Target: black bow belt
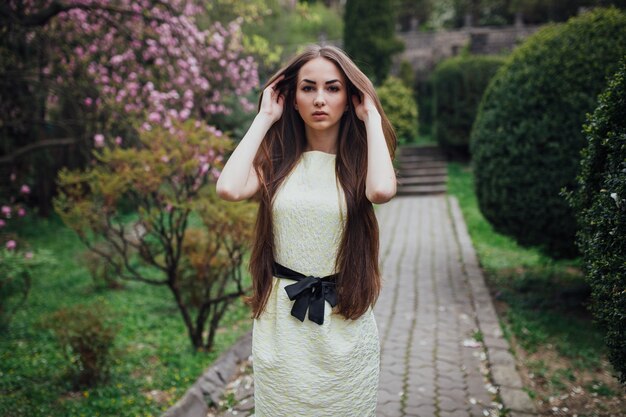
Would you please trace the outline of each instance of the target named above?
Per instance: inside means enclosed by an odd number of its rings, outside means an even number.
[[[284,288],[290,300],[295,301],[290,314],[303,322],[308,308],[309,312],[308,316],[310,320],[320,325],[324,323],[324,318],[325,300],[334,308],[337,304],[336,284],[334,279],[339,275],[335,274],[323,277],[306,276],[274,262],[273,269],[273,275],[276,277],[299,281]]]

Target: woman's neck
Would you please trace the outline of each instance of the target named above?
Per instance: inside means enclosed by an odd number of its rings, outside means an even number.
[[[339,130],[338,125],[336,129],[318,130],[312,129],[305,125],[305,132],[307,143],[305,151],[310,151],[314,150],[332,154],[336,154]]]

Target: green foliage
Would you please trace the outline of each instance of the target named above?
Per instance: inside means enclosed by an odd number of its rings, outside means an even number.
[[[24,306],[31,288],[33,276],[43,266],[54,267],[54,260],[49,253],[44,251],[36,253],[2,249],[0,252],[0,330],[5,330],[14,314]]]
[[[206,125],[190,120],[170,131],[158,126],[141,134],[141,147],[125,149],[118,147],[105,149],[97,155],[99,163],[84,171],[63,170],[59,176],[60,195],[55,200],[55,208],[65,223],[75,231],[88,248],[104,258],[120,278],[169,287],[183,319],[193,346],[198,349],[211,350],[218,324],[228,305],[245,293],[240,269],[253,221],[248,211],[255,212],[253,203],[229,204],[217,199],[212,182],[222,165],[224,152],[232,145],[226,137],[218,137]],[[190,250],[188,228],[196,218],[201,218],[205,226],[203,234],[190,236],[201,242],[207,237],[207,245],[197,250]],[[120,207],[129,204],[137,209],[137,217],[131,221],[124,217]],[[97,239],[105,240],[107,246],[103,249],[96,246]],[[193,279],[197,280],[199,287],[183,284]],[[191,297],[189,291],[199,292]]]
[[[567,24],[549,26],[537,32],[513,52],[511,56],[495,75],[485,93],[472,131],[470,144],[476,183],[476,191],[481,211],[497,230],[512,236],[523,245],[539,245],[552,256],[563,257],[575,255],[574,237],[576,226],[573,212],[559,193],[560,188],[573,184],[584,141],[581,130],[585,114],[595,107],[597,95],[604,89],[607,76],[615,72],[619,60],[626,52],[626,14],[614,9],[599,9],[570,20]]]
[[[442,61],[436,68],[432,75],[433,91],[433,135],[440,145],[445,148],[459,148],[464,152],[468,151],[471,128],[477,113],[479,103],[489,82],[497,70],[504,63],[504,58],[495,56],[459,56]]]
[[[618,71],[610,82],[608,88],[600,97],[598,106],[583,128],[588,144],[581,152],[582,156],[576,190],[564,193],[576,213],[579,229],[577,233],[577,243],[583,256],[587,278],[593,290],[593,313],[606,330],[606,341],[610,351],[609,358],[617,371],[622,382],[626,383],[626,165],[626,54]]]
[[[416,77],[415,72],[410,62],[406,60],[402,60],[400,63],[398,78],[400,78],[406,87],[413,89],[415,82]]]
[[[63,225],[57,215],[48,218],[32,218],[19,231],[20,236],[28,240],[36,257],[40,251],[48,250],[57,263],[54,268],[41,269],[42,274],[35,274],[27,303],[15,315],[8,329],[0,335],[0,416],[42,416],[55,417],[82,416],[114,416],[119,417],[160,416],[179,399],[208,366],[251,328],[250,311],[240,299],[230,305],[220,324],[213,351],[199,354],[192,349],[185,329],[167,287],[146,285],[139,282],[126,282],[124,291],[94,291],[92,281],[87,270],[76,262],[76,255],[84,250],[84,246],[73,231]],[[113,312],[120,329],[115,339],[109,380],[93,388],[75,391],[67,374],[67,361],[52,331],[42,331],[41,324],[59,309],[77,304],[104,304]],[[250,276],[245,274],[246,285],[250,284]]]
[[[548,22],[560,22],[565,21],[569,18],[576,15],[581,7],[589,7],[608,6],[612,5],[622,8],[626,7],[624,0],[570,0],[566,1],[556,0],[509,0],[508,9],[512,12],[521,12],[525,23],[536,24]]]
[[[77,257],[77,262],[82,265],[88,270],[93,282],[95,289],[121,289],[123,285],[118,275],[117,275],[115,266],[123,262],[113,247],[105,242],[94,243],[95,250],[86,250],[79,253]],[[112,263],[107,260],[114,257],[115,261]],[[100,255],[100,253],[105,253],[105,256]]]
[[[388,77],[382,85],[377,90],[378,95],[384,110],[396,132],[400,144],[404,144],[413,141],[417,133],[417,124],[418,120],[417,107],[413,97],[413,93],[411,89],[404,85],[400,79],[393,77]]]
[[[415,19],[420,26],[426,23],[430,17],[433,9],[433,4],[436,1],[430,0],[392,0],[392,3],[397,15],[397,19],[401,30],[405,31],[410,29],[413,20]]]
[[[102,304],[88,305],[79,304],[71,307],[63,308],[51,315],[46,325],[54,331],[59,344],[75,375],[75,388],[92,387],[108,378],[112,360],[112,350],[119,327],[113,323],[111,313]]]
[[[274,0],[266,0],[268,8],[262,16],[255,21],[245,22],[242,28],[245,34],[244,41],[247,50],[254,53],[260,60],[259,79],[265,80],[275,71],[280,63],[299,51],[304,45],[314,43],[322,43],[326,41],[336,42],[341,39],[343,31],[343,21],[340,15],[320,2],[311,4],[307,3],[297,3],[294,8],[286,8],[282,2]],[[220,0],[238,3],[244,3],[231,0]],[[263,53],[257,54],[257,50]]]
[[[372,80],[376,84],[382,83],[387,77],[391,64],[392,56],[404,49],[401,41],[395,37],[395,21],[391,0],[348,0],[345,7],[344,18],[344,31],[343,36],[344,48],[356,63]]]

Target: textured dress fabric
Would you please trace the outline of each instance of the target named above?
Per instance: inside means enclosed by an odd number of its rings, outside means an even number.
[[[379,341],[377,325],[371,308],[356,320],[348,320],[333,311],[329,303],[325,302],[323,325],[318,325],[306,317],[303,323],[290,314],[293,304],[283,288],[296,281],[274,277],[271,293],[265,310],[253,324],[253,366],[255,385],[255,417],[364,417],[375,416],[379,371]],[[346,215],[345,197],[335,175],[335,155],[317,151],[304,152],[294,169],[276,194],[273,207],[275,261],[302,274],[321,277],[335,273],[334,264]]]

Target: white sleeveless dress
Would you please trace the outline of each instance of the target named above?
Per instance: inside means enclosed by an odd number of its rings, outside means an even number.
[[[377,326],[371,308],[357,320],[347,320],[339,314],[333,314],[330,303],[325,302],[323,325],[318,325],[306,317],[303,323],[290,314],[293,303],[283,288],[297,281],[274,277],[272,290],[265,311],[253,324],[253,356],[255,417],[364,417],[375,416],[379,371],[379,342]],[[334,264],[346,215],[345,196],[335,176],[335,155],[317,151],[308,151],[303,154],[297,165],[278,191],[274,201],[273,218],[276,262],[301,274],[322,277],[335,273]]]

